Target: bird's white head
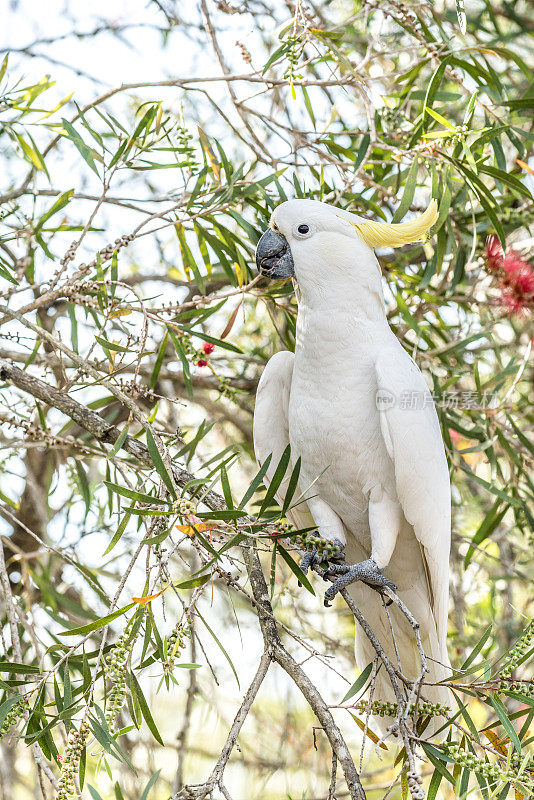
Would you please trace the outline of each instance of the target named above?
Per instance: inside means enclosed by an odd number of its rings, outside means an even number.
[[[407,222],[397,224],[372,221],[325,203],[313,200],[299,199],[284,202],[277,207],[272,215],[269,228],[259,240],[256,252],[256,263],[260,272],[271,279],[295,278],[301,291],[306,294],[308,288],[321,293],[334,284],[347,291],[350,286],[381,295],[379,267],[373,251],[375,247],[397,247],[421,239],[437,220],[436,202],[432,200],[426,212]]]

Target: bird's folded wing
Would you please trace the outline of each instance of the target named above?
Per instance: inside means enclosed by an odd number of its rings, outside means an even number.
[[[289,443],[288,411],[294,358],[294,353],[283,351],[274,355],[269,361],[261,377],[257,391],[254,415],[253,430],[254,447],[256,458],[260,466],[264,463],[268,456],[272,454],[271,461],[264,480],[268,483],[272,477],[283,453]],[[298,529],[314,526],[314,522],[306,502],[302,501],[288,512],[288,517]],[[279,503],[283,504],[292,470],[292,465],[290,464],[276,494]],[[298,490],[293,497],[293,502],[297,503],[299,496]]]
[[[449,589],[448,585],[451,524],[451,503],[449,473],[439,423],[431,394],[421,373],[412,358],[401,348],[387,348],[380,354],[375,364],[377,380],[377,403],[380,413],[380,427],[389,454],[394,464],[397,495],[407,521],[412,525],[416,536],[422,546],[428,569],[434,615],[439,636],[446,636]]]

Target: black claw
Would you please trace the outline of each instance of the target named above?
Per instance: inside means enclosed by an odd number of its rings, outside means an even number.
[[[306,551],[302,557],[300,565],[301,569],[306,575],[310,567],[316,564],[318,559],[318,554],[316,548],[311,551]]]

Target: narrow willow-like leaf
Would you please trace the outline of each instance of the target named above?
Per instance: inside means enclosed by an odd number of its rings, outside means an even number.
[[[290,461],[291,450],[290,445],[288,445],[281,456],[272,478],[270,481],[265,497],[261,505],[258,515],[261,516],[266,508],[268,507],[273,500],[278,489],[287,471]]]
[[[314,590],[309,580],[300,567],[291,556],[279,542],[277,542],[278,551],[285,562],[301,584],[313,595],[315,596]]]
[[[147,428],[146,433],[147,446],[155,468],[165,484],[171,495],[175,498],[176,496],[176,491],[170,476],[163,462],[163,460],[160,454],[154,438],[150,430]]]
[[[130,603],[104,617],[103,617],[88,624],[60,632],[59,635],[64,636],[83,635],[98,630],[129,611],[129,610],[135,606],[135,603]]]
[[[461,670],[466,670],[473,662],[484,646],[491,634],[493,625],[492,627],[491,623],[485,630],[475,646],[471,651],[469,655],[465,660],[462,665]]]
[[[364,669],[350,688],[341,701],[343,703],[355,696],[366,683],[371,673],[373,665],[374,664],[370,663]]]
[[[164,745],[164,743],[152,716],[150,709],[135,674],[131,671],[129,674],[130,685],[135,694],[135,695],[140,707],[142,715],[149,729],[156,740],[162,745]]]

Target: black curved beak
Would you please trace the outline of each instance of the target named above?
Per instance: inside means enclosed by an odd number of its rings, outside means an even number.
[[[256,248],[256,264],[259,272],[267,277],[271,279],[286,279],[295,276],[293,259],[289,245],[284,236],[269,228],[261,237]]]

